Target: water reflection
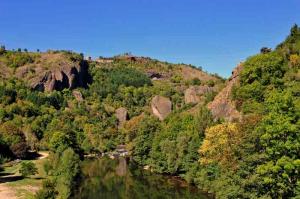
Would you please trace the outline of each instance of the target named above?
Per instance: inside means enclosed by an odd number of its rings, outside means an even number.
[[[207,199],[201,192],[193,187],[183,186],[183,183],[177,180],[164,176],[152,174],[147,171],[139,169],[135,165],[130,163],[128,165],[124,158],[113,160],[106,158],[102,158],[98,159],[85,161],[82,168],[83,178],[76,192],[75,197],[77,199]]]

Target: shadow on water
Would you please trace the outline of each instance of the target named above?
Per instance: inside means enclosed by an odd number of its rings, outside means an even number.
[[[131,163],[127,163],[124,158],[113,160],[106,158],[97,159],[84,161],[82,168],[83,176],[77,189],[74,196],[75,199],[99,199],[97,198],[106,199],[207,199],[208,197],[195,187],[188,185],[181,180],[161,175],[157,175],[141,169]]]
[[[35,151],[30,151],[32,152],[28,152],[26,156],[27,157],[23,159],[25,160],[35,160],[39,159],[42,155],[41,155]]]

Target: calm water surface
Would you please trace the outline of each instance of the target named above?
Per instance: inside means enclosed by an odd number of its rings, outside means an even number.
[[[112,160],[108,158],[101,158],[97,159],[84,161],[82,170],[83,174],[83,178],[76,192],[75,199],[209,199],[204,194],[194,187],[186,185],[186,184],[179,180],[165,176],[153,174],[148,171],[143,170],[137,167],[133,164],[129,163],[123,158]]]

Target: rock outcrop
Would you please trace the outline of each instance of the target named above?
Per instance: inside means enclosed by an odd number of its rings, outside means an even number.
[[[168,98],[161,96],[155,96],[151,101],[151,107],[153,114],[161,120],[163,120],[171,113],[172,109],[172,103]]]
[[[185,90],[184,95],[185,103],[199,103],[201,101],[201,97],[207,93],[212,92],[215,90],[213,89],[215,88],[204,85],[206,86],[192,86]]]
[[[212,102],[208,104],[208,107],[211,111],[215,119],[223,118],[227,121],[241,120],[241,114],[237,110],[235,104],[231,99],[230,97],[232,89],[234,85],[238,84],[240,71],[242,70],[242,64],[239,64],[234,70],[231,77],[230,78],[226,84],[225,88],[216,96]]]
[[[127,121],[128,117],[128,112],[126,108],[122,107],[121,107],[117,109],[116,108],[115,114],[118,120],[119,125],[121,125],[125,122]]]
[[[24,82],[28,82],[29,86],[36,90],[50,92],[54,90],[62,90],[66,88],[73,89],[77,87],[86,87],[87,82],[89,81],[88,68],[88,64],[83,60],[73,59],[70,56],[63,53],[41,53],[39,58],[33,63],[28,64],[17,68],[15,75],[18,79],[26,80]]]
[[[45,91],[62,90],[66,88],[70,88],[71,89],[82,86],[83,87],[86,83],[85,76],[87,72],[87,71],[86,67],[79,65],[78,66],[74,66],[70,67],[69,66],[63,67],[54,71],[46,71],[42,74],[35,78],[31,80],[31,84],[32,88],[33,88],[40,91]]]

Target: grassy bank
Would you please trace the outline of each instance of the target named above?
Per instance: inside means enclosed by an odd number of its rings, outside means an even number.
[[[15,196],[10,198],[23,198],[30,199],[34,197],[35,192],[41,188],[43,179],[45,179],[47,176],[43,168],[43,164],[46,160],[47,155],[49,154],[46,152],[41,152],[41,157],[38,158],[34,160],[23,160],[19,162],[13,162],[7,163],[2,166],[4,170],[0,172],[0,186],[4,187],[11,192],[10,195],[14,195]],[[38,173],[35,175],[24,178],[23,178],[19,172],[20,167],[22,162],[26,162],[28,161],[32,161],[38,169]],[[1,197],[1,193],[5,194],[1,192],[0,191],[0,195]]]

